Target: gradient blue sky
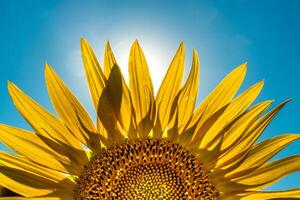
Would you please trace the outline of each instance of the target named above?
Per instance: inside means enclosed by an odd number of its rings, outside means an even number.
[[[300,1],[293,0],[255,1],[238,0],[234,1],[141,1],[66,1],[44,0],[16,1],[2,0],[0,4],[0,109],[0,122],[28,129],[31,129],[20,116],[14,107],[7,92],[7,80],[11,80],[46,108],[53,111],[47,95],[44,79],[44,65],[45,61],[51,64],[82,102],[90,113],[95,116],[88,94],[81,61],[79,44],[81,36],[87,38],[94,47],[101,61],[105,42],[108,38],[126,76],[126,72],[128,53],[131,44],[136,37],[144,49],[153,77],[155,86],[157,87],[180,41],[185,41],[187,52],[187,70],[190,65],[192,47],[199,51],[201,63],[201,73],[200,90],[198,104],[220,80],[236,66],[246,61],[248,62],[248,72],[242,90],[260,80],[265,79],[265,86],[258,100],[275,99],[275,105],[288,98],[293,98],[292,102],[288,104],[265,132],[262,138],[267,138],[284,133],[300,133],[299,121],[300,117],[300,71],[299,67],[300,59]],[[270,188],[279,190],[299,186],[300,173],[296,173],[285,178]],[[300,140],[291,145],[278,155],[276,159],[286,156],[300,153]],[[0,144],[0,149],[8,149]]]

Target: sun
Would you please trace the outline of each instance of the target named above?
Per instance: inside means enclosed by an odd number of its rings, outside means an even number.
[[[137,40],[131,46],[128,61],[128,81],[125,79],[109,43],[105,47],[103,68],[101,67],[95,54],[87,40],[81,39],[82,59],[92,101],[97,114],[97,120],[95,124],[82,105],[50,65],[46,63],[45,70],[45,77],[48,93],[57,115],[49,112],[28,96],[13,83],[8,82],[8,90],[16,108],[34,130],[29,131],[7,125],[0,124],[0,140],[18,154],[0,152],[0,199],[86,200],[99,199],[141,200],[145,199],[158,200],[239,200],[300,199],[300,189],[267,192],[263,190],[283,177],[300,169],[300,154],[273,161],[273,157],[290,143],[300,138],[300,134],[285,134],[259,142],[257,140],[280,110],[287,104],[288,100],[270,109],[272,101],[268,100],[254,104],[265,83],[262,80],[236,95],[246,75],[247,64],[243,63],[228,74],[220,83],[199,105],[195,107],[198,92],[200,64],[197,51],[193,50],[192,65],[187,79],[183,81],[185,63],[185,45],[181,43],[165,74],[156,93],[153,82],[158,82],[155,78],[161,71],[150,71],[143,51]]]
[[[169,62],[162,58],[164,58],[167,56],[166,52],[155,47],[159,46],[159,44],[152,40],[143,40],[143,51],[147,60],[148,67],[151,74],[155,74],[155,76],[151,76],[154,92],[156,94],[163,79],[167,69],[167,62]],[[129,62],[128,57],[130,51],[131,50],[127,47],[131,45],[131,41],[129,40],[124,40],[116,44],[116,54],[120,56],[117,58],[120,69],[127,84],[129,82],[128,63]]]

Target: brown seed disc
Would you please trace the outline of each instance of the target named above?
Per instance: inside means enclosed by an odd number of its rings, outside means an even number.
[[[202,163],[195,158],[191,153],[183,148],[179,145],[164,139],[158,140],[150,139],[145,140],[127,141],[120,145],[112,146],[100,155],[95,156],[85,168],[77,183],[78,184],[75,193],[75,200],[82,200],[106,199],[135,200],[144,199],[155,200],[159,199],[168,200],[205,199],[213,200],[217,199],[218,194],[209,177]]]

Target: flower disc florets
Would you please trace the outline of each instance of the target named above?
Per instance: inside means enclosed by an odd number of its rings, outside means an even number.
[[[193,155],[178,144],[173,143],[167,140],[145,139],[147,140],[127,141],[122,144],[112,146],[105,151],[100,155],[95,156],[87,166],[78,181],[78,186],[75,192],[75,198],[83,200],[96,199],[130,199],[134,200],[141,199],[170,199],[174,200],[179,199],[217,199],[217,192],[208,176],[208,172],[204,168],[203,163],[199,162]]]

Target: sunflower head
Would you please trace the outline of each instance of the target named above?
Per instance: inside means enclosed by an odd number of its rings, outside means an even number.
[[[154,199],[171,200],[175,199],[194,200],[202,199],[215,200],[239,200],[300,198],[299,189],[277,192],[266,192],[262,190],[287,175],[300,169],[300,160],[298,155],[274,161],[270,161],[280,150],[299,138],[299,134],[290,134],[282,135],[256,143],[257,139],[287,101],[266,112],[273,102],[269,100],[252,105],[263,87],[263,81],[258,82],[236,95],[244,79],[246,72],[246,63],[242,64],[229,73],[211,93],[195,108],[199,82],[199,61],[197,51],[193,50],[193,60],[187,80],[183,84],[185,44],[181,43],[169,67],[158,91],[155,96],[151,78],[143,51],[136,40],[133,44],[130,51],[128,68],[129,74],[129,83],[126,83],[109,44],[105,48],[103,70],[87,40],[82,39],[81,44],[82,57],[90,93],[97,115],[95,123],[77,99],[48,63],[45,68],[45,78],[50,98],[57,114],[53,115],[33,100],[12,83],[8,84],[9,92],[16,107],[31,126],[34,131],[29,131],[2,124],[0,126],[0,140],[18,154],[0,153],[0,186],[8,189],[0,189],[0,196],[13,196],[17,199],[42,199],[51,200],[56,199],[71,200],[114,199]]]
[[[104,198],[117,197],[124,199],[198,199],[202,198],[211,199],[216,199],[218,193],[208,177],[208,173],[205,169],[202,163],[197,160],[194,155],[182,148],[179,144],[173,143],[165,139],[150,139],[127,141],[120,145],[115,145],[106,150],[103,154],[94,157],[85,170],[83,175],[79,179],[78,184],[77,199],[90,199],[100,197]]]

